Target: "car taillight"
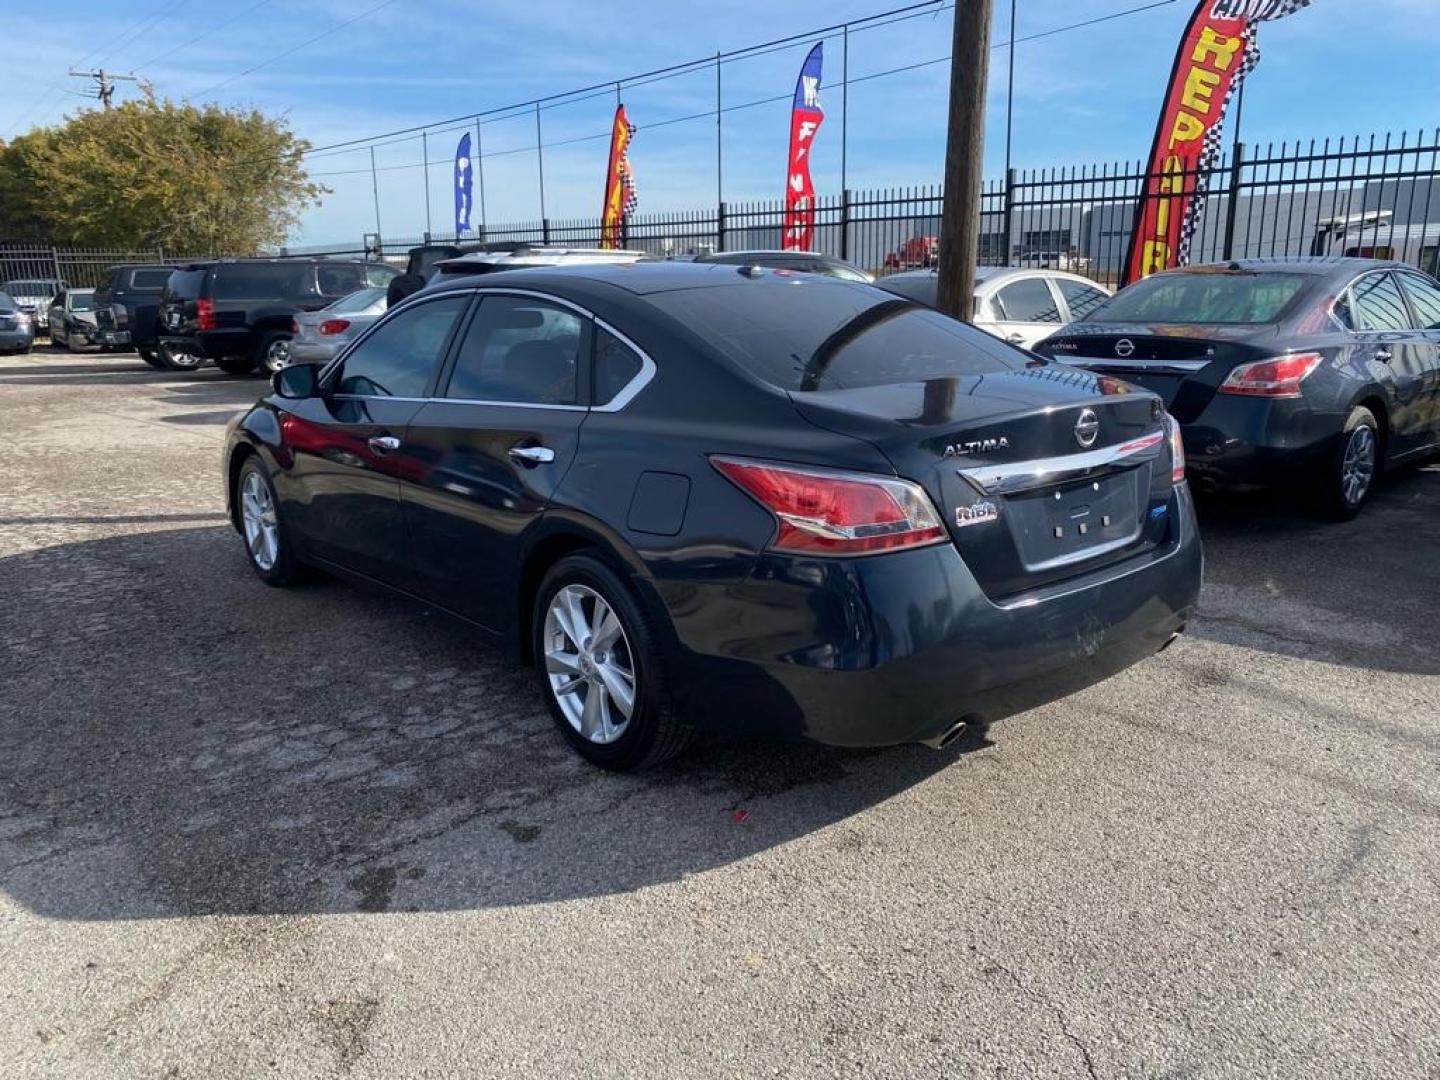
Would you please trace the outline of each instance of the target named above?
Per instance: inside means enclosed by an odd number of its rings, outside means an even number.
[[[342,333],[351,325],[349,320],[341,319],[327,319],[320,324],[319,331],[321,335],[332,335]]]
[[[713,466],[775,515],[779,527],[770,545],[773,550],[838,555],[859,555],[925,545],[945,539],[945,529],[924,490],[914,483],[894,478],[783,466],[735,458],[711,457]]]
[[[1307,352],[1287,355],[1240,365],[1233,369],[1217,390],[1221,393],[1286,398],[1292,398],[1301,396],[1300,383],[1322,363],[1323,357],[1320,353]]]
[[[296,319],[292,318],[289,329],[291,334],[299,334],[299,327]]]
[[[196,301],[196,310],[197,328],[201,330],[211,330],[215,328],[215,314],[213,301],[203,298]]]
[[[1167,412],[1164,419],[1172,460],[1172,468],[1171,477],[1172,483],[1178,483],[1185,479],[1185,455],[1181,427],[1178,421]]]

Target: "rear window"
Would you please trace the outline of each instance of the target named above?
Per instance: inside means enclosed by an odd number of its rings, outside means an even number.
[[[217,300],[280,300],[308,293],[314,269],[312,264],[223,264],[214,269],[213,298]]]
[[[650,296],[656,306],[718,345],[737,363],[764,382],[788,391],[813,391],[896,384],[1024,368],[1027,358],[989,335],[914,302],[878,290],[796,278],[782,287],[765,283],[679,290]]]
[[[208,268],[201,267],[192,269],[177,269],[170,273],[165,288],[169,295],[182,299],[197,299],[201,294],[203,285]]]
[[[172,272],[167,268],[156,268],[137,269],[130,272],[129,288],[138,291],[153,291],[158,292],[164,288]]]
[[[386,295],[386,290],[382,288],[367,288],[358,290],[331,303],[325,310],[331,312],[360,312],[374,304],[383,302]]]
[[[1136,282],[1093,310],[1085,321],[1170,323],[1175,324],[1261,324],[1274,322],[1313,278],[1303,274],[1194,271],[1156,275]]]

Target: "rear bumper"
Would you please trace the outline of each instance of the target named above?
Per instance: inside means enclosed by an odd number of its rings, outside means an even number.
[[[1164,546],[1141,558],[998,604],[988,598],[951,544],[856,560],[807,560],[765,555],[747,582],[720,589],[673,619],[680,646],[675,696],[685,715],[709,728],[796,737],[842,746],[877,746],[937,739],[961,719],[986,723],[1062,697],[1108,677],[1163,648],[1194,614],[1204,563],[1188,488],[1176,492],[1171,537]]]
[[[255,348],[254,333],[247,329],[204,331],[189,335],[160,334],[160,340],[181,351],[211,359],[216,359],[227,356],[249,356]]]
[[[293,338],[290,345],[290,353],[292,362],[325,363],[333,359],[338,350],[335,344],[326,342],[302,342]]]
[[[1188,476],[1199,489],[1252,490],[1306,481],[1326,459],[1344,425],[1345,416],[1314,411],[1304,399],[1267,400],[1216,393],[1202,413],[1193,422],[1182,425]]]
[[[22,330],[17,328],[12,330],[0,330],[0,349],[21,349],[33,343],[35,335],[32,329],[27,328]]]

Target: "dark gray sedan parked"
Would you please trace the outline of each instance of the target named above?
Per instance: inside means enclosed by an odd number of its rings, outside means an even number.
[[[4,292],[0,292],[0,353],[25,353],[32,349],[35,336],[35,328],[29,313],[21,310],[12,297]]]
[[[1309,494],[1330,517],[1349,518],[1359,511],[1384,467],[1419,458],[1440,447],[1440,283],[1408,265],[1374,259],[1249,260],[1181,269],[1151,276],[1126,288],[1087,315],[1036,346],[1036,351],[1065,364],[1120,377],[1159,393],[1182,428],[1189,475],[1201,488],[1276,488]]]

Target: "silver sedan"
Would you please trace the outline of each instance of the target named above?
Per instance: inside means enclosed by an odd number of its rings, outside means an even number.
[[[328,362],[354,337],[376,321],[387,309],[386,289],[373,287],[358,290],[317,311],[298,313],[293,320],[293,337],[290,343],[290,362]]]

